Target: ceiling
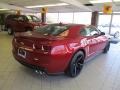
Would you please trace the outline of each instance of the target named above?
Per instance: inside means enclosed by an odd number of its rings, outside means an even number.
[[[21,9],[21,8],[26,10],[27,11],[27,10],[31,12],[33,11],[37,12],[41,12],[40,11],[41,8],[27,9],[24,7],[26,6],[41,5],[51,4],[62,3],[64,2],[70,4],[66,6],[58,6],[52,7],[48,7],[48,12],[71,12],[86,11],[102,11],[103,5],[104,4],[95,4],[92,6],[86,6],[83,4],[88,4],[90,3],[89,0],[0,0],[0,3],[8,5],[5,7],[10,8],[14,6],[16,7],[12,8],[13,9]],[[120,11],[120,2],[118,3],[112,3],[113,5],[113,10],[116,11]],[[0,7],[1,9],[1,4]]]
[[[56,0],[0,0],[0,2],[11,4],[13,4],[19,6],[25,6],[38,5],[49,4],[56,3],[60,3],[62,1]]]

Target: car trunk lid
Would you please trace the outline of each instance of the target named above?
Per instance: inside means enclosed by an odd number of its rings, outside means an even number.
[[[29,47],[34,49],[45,50],[50,50],[52,47],[52,43],[56,41],[61,40],[64,38],[62,37],[48,36],[40,34],[41,33],[36,32],[32,32],[28,31],[30,32],[26,32],[22,33],[24,32],[20,33],[16,33],[15,35],[15,39],[16,38],[18,43],[21,45]]]

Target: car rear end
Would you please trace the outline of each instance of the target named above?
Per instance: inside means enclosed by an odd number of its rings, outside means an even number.
[[[20,63],[24,65],[32,68],[35,69],[44,71],[50,74],[61,72],[65,72],[64,71],[71,57],[70,55],[71,55],[68,51],[68,49],[66,45],[67,41],[67,38],[62,37],[48,36],[38,34],[29,32],[24,32],[26,33],[19,33],[14,36],[13,43],[13,54],[16,60],[20,62]]]
[[[48,67],[49,62],[51,57],[50,52],[51,47],[49,43],[49,46],[47,43],[43,45],[43,42],[42,45],[40,43],[38,47],[37,45],[37,41],[29,40],[25,38],[19,38],[15,37],[13,40],[13,54],[16,60],[17,60],[22,64],[26,66],[28,66],[34,69],[38,70],[38,69],[43,71],[47,71],[46,70]]]

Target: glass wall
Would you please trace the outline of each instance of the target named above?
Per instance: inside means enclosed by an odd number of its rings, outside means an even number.
[[[102,31],[108,34],[109,32],[110,27],[111,15],[99,15],[98,24],[98,28]]]
[[[74,14],[74,19],[73,23],[82,24],[91,24],[91,20],[92,14],[91,12],[77,12],[75,13]]]
[[[57,22],[69,23],[73,23],[73,13],[59,13],[59,21]]]
[[[116,34],[114,33],[120,32],[120,15],[113,15],[112,23],[111,26],[111,30],[110,34]]]
[[[112,15],[108,15],[100,14],[99,16],[98,27],[99,29],[107,34],[111,34],[109,35],[116,37],[114,38],[118,38],[120,35],[120,13],[114,13],[114,11]]]
[[[46,16],[47,17],[46,20],[47,23],[58,23],[58,15],[60,14],[56,13],[47,13]]]
[[[47,13],[47,23],[61,23],[59,22],[66,23],[70,23],[83,24],[91,24],[91,19],[92,13],[90,12],[74,12],[70,13]]]

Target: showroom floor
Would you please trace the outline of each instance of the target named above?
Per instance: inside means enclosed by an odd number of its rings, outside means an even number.
[[[108,54],[102,54],[98,56],[92,60],[86,63],[81,73],[78,77],[74,78],[71,78],[64,75],[50,76],[41,76],[30,69],[26,68],[17,62],[13,57],[11,51],[12,50],[11,46],[12,36],[7,35],[7,33],[5,32],[0,32],[0,90],[120,90],[120,53],[119,55],[120,49],[120,44],[112,44],[111,47],[110,52],[109,50]]]

